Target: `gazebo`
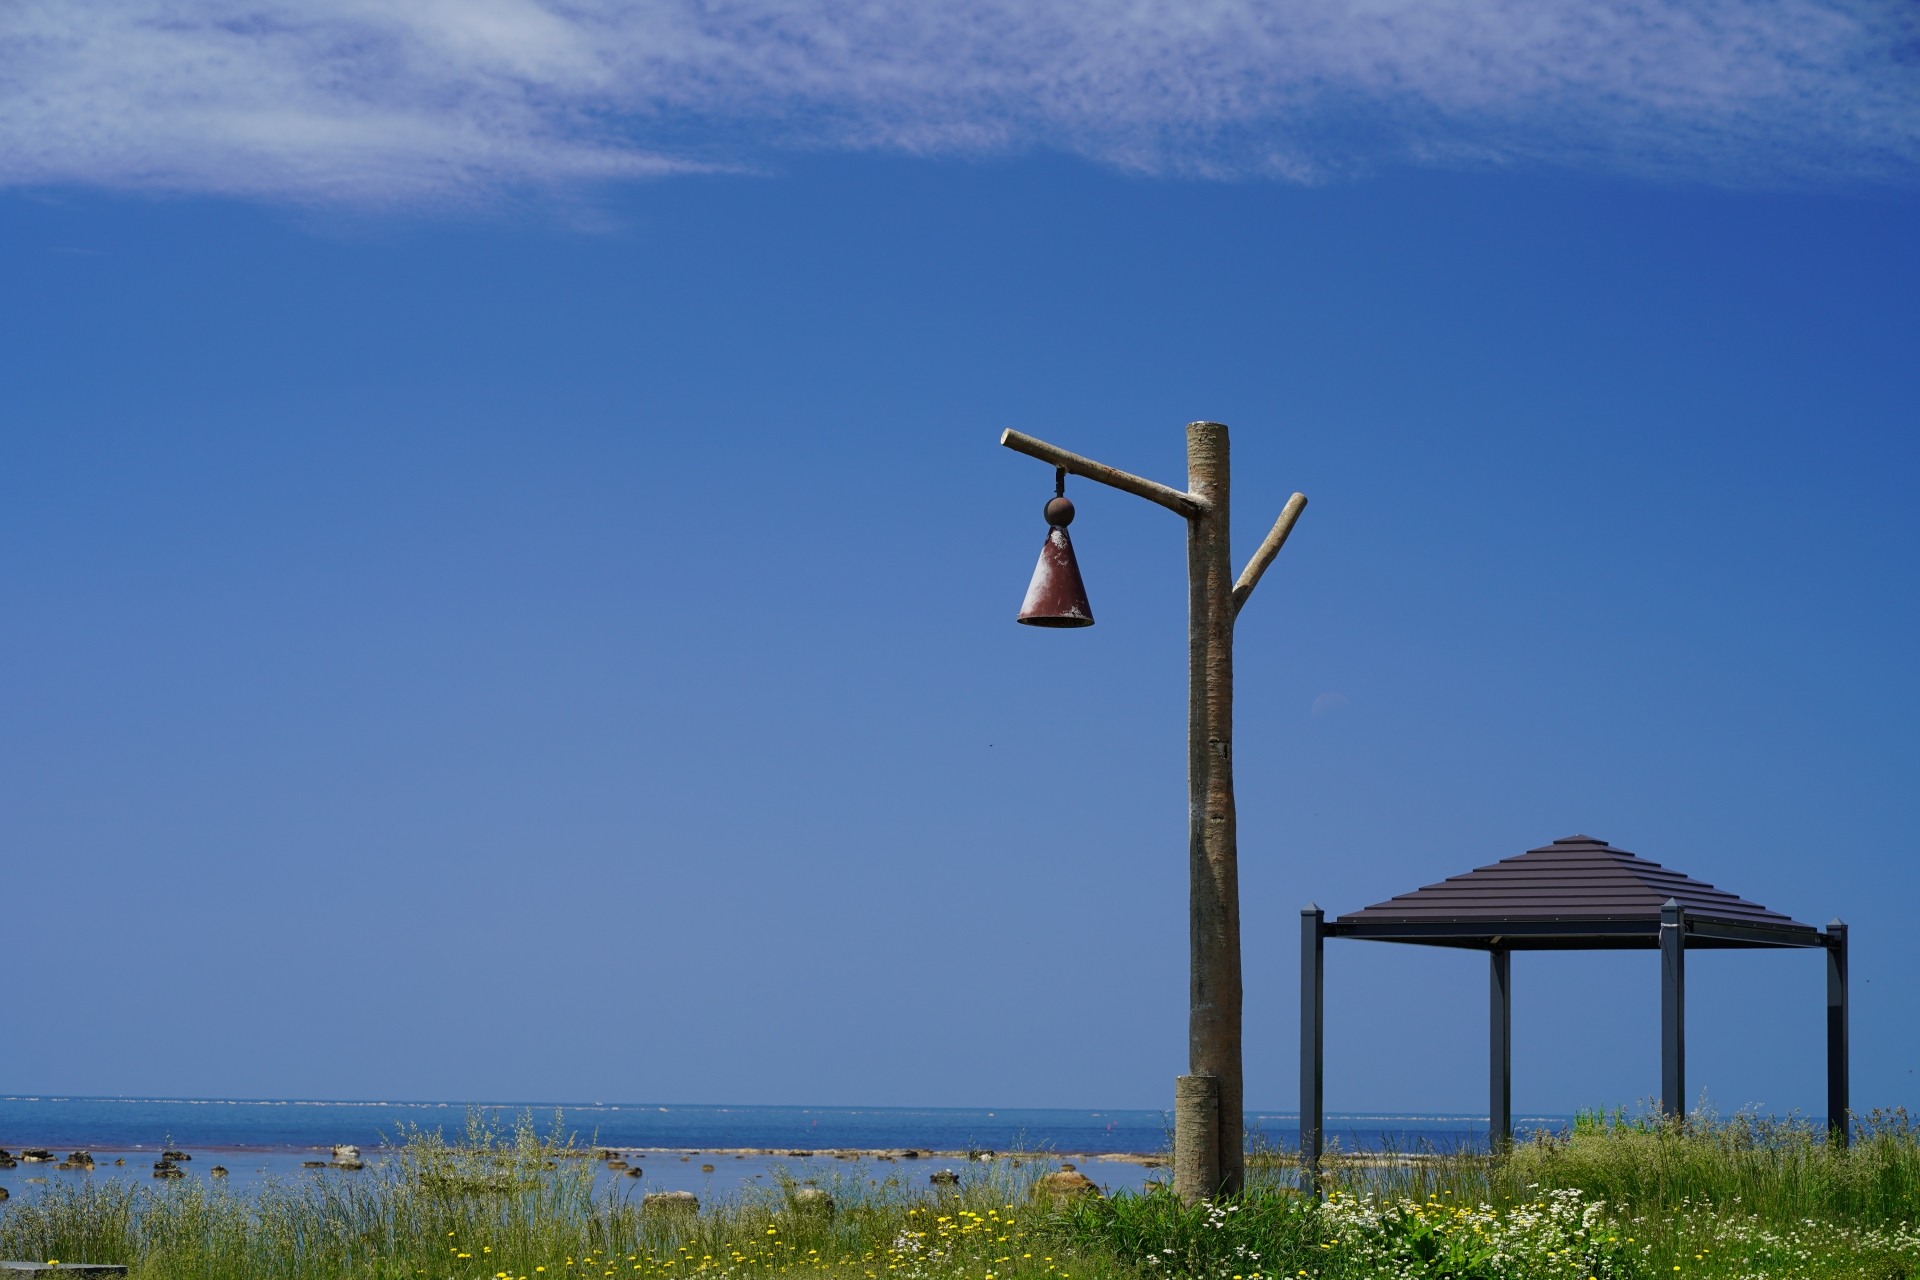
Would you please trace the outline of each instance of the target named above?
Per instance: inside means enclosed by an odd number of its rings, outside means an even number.
[[[1827,956],[1827,1112],[1830,1136],[1843,1144],[1848,1138],[1848,1041],[1847,926],[1837,918],[1822,931],[1589,836],[1575,835],[1327,921],[1319,906],[1302,909],[1300,1081],[1301,1151],[1308,1170],[1315,1168],[1323,1150],[1324,940],[1331,937],[1485,950],[1490,960],[1489,1077],[1489,1138],[1496,1147],[1511,1141],[1511,953],[1516,950],[1657,949],[1661,952],[1662,1110],[1672,1116],[1685,1110],[1685,951],[1707,948],[1822,948]]]

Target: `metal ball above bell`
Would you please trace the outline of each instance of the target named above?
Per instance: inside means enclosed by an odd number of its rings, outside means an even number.
[[[1063,496],[1055,496],[1046,503],[1042,511],[1047,523],[1052,527],[1064,529],[1071,524],[1075,516],[1075,508],[1071,500]]]

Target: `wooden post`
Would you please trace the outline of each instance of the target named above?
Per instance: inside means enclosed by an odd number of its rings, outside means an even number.
[[[1684,963],[1685,933],[1684,912],[1677,900],[1670,898],[1662,907],[1660,936],[1662,1060],[1661,1107],[1667,1117],[1680,1117],[1685,1115],[1685,1072]]]
[[[1830,1140],[1847,1146],[1850,1141],[1848,947],[1848,926],[1836,917],[1826,928],[1827,984],[1827,1116]]]
[[[1013,430],[1002,432],[1001,444],[1071,473],[1144,498],[1185,517],[1188,527],[1189,605],[1189,768],[1190,968],[1189,1072],[1176,1086],[1176,1146],[1188,1080],[1213,1080],[1215,1117],[1210,1160],[1176,1161],[1176,1190],[1190,1202],[1220,1192],[1237,1195],[1244,1187],[1244,1098],[1241,1039],[1242,993],[1237,872],[1237,828],[1232,771],[1232,639],[1237,614],[1289,536],[1307,501],[1296,492],[1236,582],[1230,562],[1230,479],[1228,427],[1216,422],[1193,422],[1187,426],[1189,491],[1185,493],[1119,470]]]
[[[1300,1023],[1300,1156],[1302,1171],[1300,1190],[1308,1194],[1318,1194],[1318,1168],[1323,1149],[1324,1101],[1324,911],[1313,904],[1301,910]]]
[[[1194,422],[1187,426],[1189,491],[1210,509],[1188,520],[1189,624],[1190,999],[1188,1072],[1219,1079],[1219,1187],[1232,1195],[1243,1186],[1242,986],[1237,875],[1237,820],[1232,775],[1234,582],[1229,547],[1230,477],[1228,429],[1220,423]]]
[[[1219,1151],[1219,1081],[1211,1076],[1189,1075],[1176,1078],[1175,1105],[1174,1165],[1176,1192],[1188,1204],[1212,1197],[1220,1186]]]
[[[1510,1147],[1512,1131],[1510,950],[1497,945],[1490,949],[1489,1064],[1489,1149],[1496,1154]]]

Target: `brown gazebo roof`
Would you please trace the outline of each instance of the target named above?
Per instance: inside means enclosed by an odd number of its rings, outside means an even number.
[[[1326,925],[1328,935],[1480,948],[1542,949],[1612,947],[1657,947],[1662,904],[1673,898],[1685,909],[1688,947],[1821,946],[1822,939],[1815,928],[1589,836],[1576,835],[1342,916]]]

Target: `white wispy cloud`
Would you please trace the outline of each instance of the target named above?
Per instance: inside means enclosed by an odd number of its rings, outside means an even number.
[[[402,203],[753,162],[782,149],[857,147],[929,153],[1052,147],[1147,171],[1316,178],[1385,161],[1463,164],[1529,160],[1763,183],[1840,177],[1908,181],[1920,172],[1920,4],[1898,0],[1032,0],[386,0],[10,0],[0,6],[0,182],[206,191],[315,202]]]

